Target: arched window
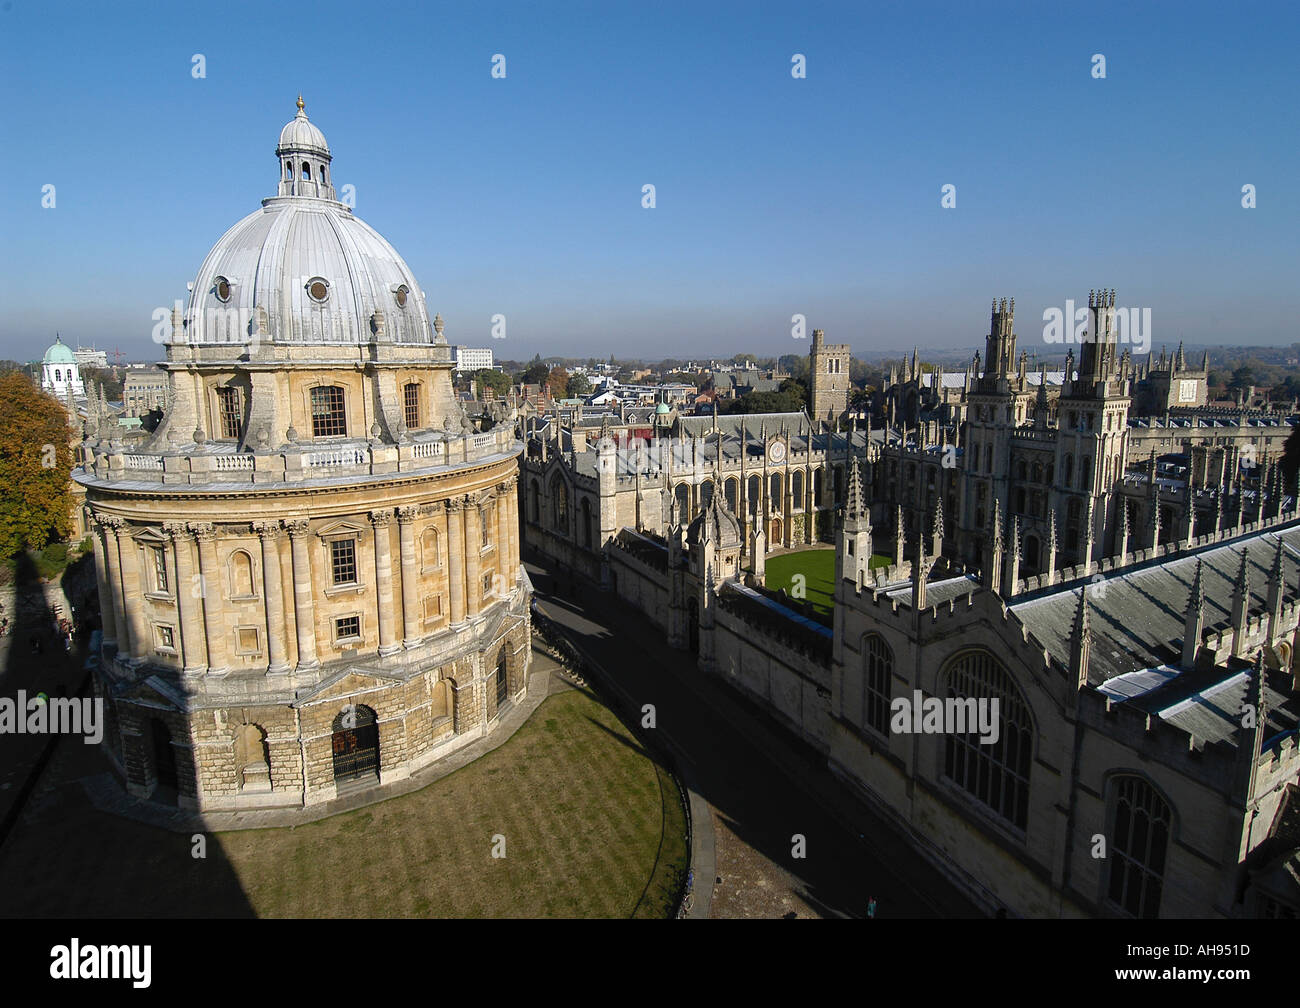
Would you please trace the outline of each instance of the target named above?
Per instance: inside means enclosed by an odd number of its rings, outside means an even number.
[[[1081,460],[1081,470],[1080,474],[1081,484],[1081,489],[1088,490],[1092,488],[1092,457],[1084,455]]]
[[[409,383],[404,386],[404,423],[408,430],[414,430],[421,427],[420,394],[420,387],[418,383]]]
[[[422,533],[420,542],[421,548],[422,567],[425,572],[435,569],[440,565],[439,543],[439,533],[436,527],[431,526]]]
[[[62,379],[61,370],[56,368],[54,371],[54,382],[61,382]]]
[[[310,397],[313,431],[314,437],[346,436],[347,430],[345,410],[344,389],[340,386],[318,386],[310,389]]]
[[[1131,775],[1119,775],[1111,779],[1111,833],[1112,841],[1107,896],[1111,903],[1137,918],[1154,918],[1158,916],[1172,819],[1170,807],[1145,779]]]
[[[813,472],[812,486],[813,506],[818,506],[823,498],[824,487],[823,480],[823,470],[820,467]]]
[[[491,694],[495,701],[496,713],[507,702],[509,695],[507,652],[504,647],[498,653]]]
[[[772,473],[769,479],[769,496],[770,506],[773,511],[778,511],[781,509],[782,497],[782,481],[780,473]]]
[[[705,480],[700,484],[699,497],[702,507],[706,507],[711,503],[714,493],[714,485],[712,480]]]
[[[748,508],[751,515],[755,515],[760,511],[762,491],[761,478],[756,475],[751,475],[748,480],[747,490]]]
[[[739,481],[734,477],[725,481],[725,500],[728,510],[734,514],[738,512]]]
[[[1019,830],[1025,830],[1027,823],[1029,779],[1032,756],[1033,728],[1028,708],[1019,689],[1001,662],[990,651],[976,649],[963,652],[952,660],[941,682],[946,682],[947,700],[964,700],[966,732],[945,734],[945,775],[959,787]],[[975,715],[979,704],[997,699],[997,740],[988,744],[982,740]]]
[[[584,548],[591,549],[593,537],[592,530],[592,511],[590,501],[587,497],[583,497],[580,506],[580,520],[582,540],[582,544]]]
[[[863,724],[886,736],[889,732],[889,718],[892,689],[891,681],[893,660],[892,651],[880,635],[868,634],[862,640],[863,670]]]
[[[794,508],[801,508],[804,506],[803,495],[803,471],[797,470],[792,474],[791,481],[791,488]]]
[[[551,483],[552,525],[558,531],[565,532],[568,527],[568,492],[567,487],[558,473]]]
[[[303,162],[301,166],[303,180],[310,181],[311,177],[310,165],[306,162]]]
[[[529,512],[530,520],[536,524],[540,524],[540,490],[538,481],[534,479],[530,482],[529,493]]]
[[[686,484],[678,484],[675,494],[678,511],[678,523],[682,525],[688,524],[689,518],[689,490]]]
[[[249,598],[256,595],[253,562],[251,555],[245,550],[236,550],[229,556],[229,573],[231,598]]]

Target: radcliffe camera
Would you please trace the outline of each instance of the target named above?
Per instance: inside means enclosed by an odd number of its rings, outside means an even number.
[[[450,964],[423,922],[467,919],[856,920],[873,976],[928,968],[932,956],[901,923],[924,920],[948,952],[954,985],[1008,950],[1007,919],[1030,972],[1068,940],[1060,920],[1096,920],[1076,969],[1080,990],[1162,980],[1247,992],[1267,978],[1294,984],[1278,925],[1300,915],[1300,358],[1295,301],[1294,109],[1300,15],[1293,6],[1179,8],[1177,38],[1156,4],[876,4],[414,4],[149,8],[16,0],[0,5],[7,153],[0,184],[0,914],[24,924],[4,967],[33,983],[189,995],[203,983],[194,957],[229,949],[222,968],[246,991],[338,995],[341,978],[301,967],[325,954],[366,978],[383,962]],[[686,939],[661,961],[710,975],[722,946]],[[272,922],[366,919],[361,945]]]

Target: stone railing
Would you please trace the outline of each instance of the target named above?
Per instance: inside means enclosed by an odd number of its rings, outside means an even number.
[[[153,453],[105,449],[87,445],[92,462],[80,470],[82,481],[107,484],[117,481],[150,481],[166,484],[221,484],[294,482],[325,478],[383,476],[475,464],[501,455],[518,454],[523,447],[508,424],[491,431],[449,438],[442,437],[391,444],[356,442],[331,446],[286,446],[271,452],[244,453],[195,450]]]

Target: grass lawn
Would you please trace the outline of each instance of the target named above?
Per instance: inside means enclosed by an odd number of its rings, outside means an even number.
[[[800,574],[804,580],[802,586],[803,597],[819,612],[830,615],[833,607],[835,553],[834,549],[811,549],[769,557],[766,562],[766,586],[773,591],[783,589],[793,597],[797,598],[795,577]],[[891,557],[874,553],[870,562],[870,569],[886,566],[893,561]]]
[[[209,834],[206,860],[191,857],[191,838],[95,812],[71,782],[48,798],[38,817],[19,827],[0,852],[0,888],[5,916],[500,917],[662,917],[670,915],[687,858],[684,817],[675,785],[616,717],[589,694],[575,689],[548,698],[514,737],[495,751],[419,791],[301,827]],[[505,836],[505,858],[491,857],[495,835]]]

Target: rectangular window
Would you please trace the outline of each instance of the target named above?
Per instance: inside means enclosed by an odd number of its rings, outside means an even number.
[[[490,544],[490,520],[493,513],[486,509],[481,509],[479,514],[481,534],[481,545],[485,550]]]
[[[152,547],[154,564],[155,590],[164,593],[169,591],[168,582],[166,552],[163,547]]]
[[[236,629],[236,654],[243,656],[254,656],[261,653],[258,628],[242,627]]]
[[[421,426],[420,421],[419,396],[420,386],[415,383],[404,386],[404,421],[407,428],[411,430],[417,429]]]
[[[360,616],[350,616],[337,619],[335,623],[335,637],[338,642],[360,638]]]
[[[219,429],[221,438],[237,440],[240,435],[240,402],[239,391],[232,387],[218,387],[216,391],[219,410]]]
[[[345,539],[335,540],[330,543],[331,557],[332,583],[336,585],[352,584],[357,582],[356,549],[356,539]]]
[[[347,434],[344,404],[344,393],[341,386],[322,386],[311,389],[311,408],[314,437],[343,436]]]
[[[483,575],[483,589],[482,591],[483,597],[487,597],[492,594],[494,574],[490,572]]]
[[[171,626],[157,625],[158,645],[161,649],[174,650],[174,630]]]

